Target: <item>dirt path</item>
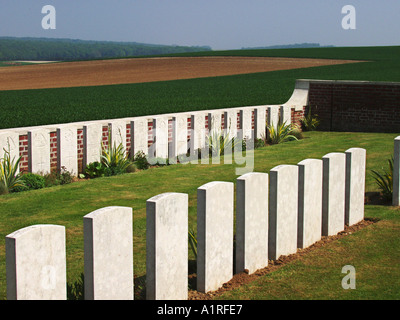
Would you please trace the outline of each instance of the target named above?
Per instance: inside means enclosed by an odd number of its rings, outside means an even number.
[[[85,61],[44,64],[0,68],[0,90],[36,89],[45,88],[88,86],[135,83],[218,76],[282,70],[349,63],[356,61],[343,60],[311,59],[279,58],[252,57],[170,57],[166,58],[145,58]]]

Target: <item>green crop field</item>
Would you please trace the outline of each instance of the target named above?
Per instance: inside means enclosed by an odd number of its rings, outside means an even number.
[[[363,47],[256,50],[219,51],[202,53],[179,54],[179,56],[228,55],[280,57],[323,58],[365,60],[366,62],[350,64],[239,75],[148,83],[87,87],[53,89],[0,91],[0,129],[90,120],[96,120],[189,111],[267,104],[278,104],[286,102],[292,94],[296,79],[362,80],[377,81],[400,81],[400,46],[394,47]]]

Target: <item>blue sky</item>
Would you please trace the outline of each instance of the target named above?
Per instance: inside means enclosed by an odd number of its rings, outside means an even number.
[[[208,45],[217,50],[311,42],[316,42],[322,45],[349,46],[365,46],[400,45],[400,0],[368,0],[301,0],[138,0],[12,0],[0,0],[0,36],[66,38],[89,40],[130,41],[159,44],[196,45]],[[342,29],[342,7],[350,4],[356,8],[356,30],[346,30]],[[53,5],[56,10],[56,30],[44,30],[40,24],[45,15],[40,12],[45,5]]]

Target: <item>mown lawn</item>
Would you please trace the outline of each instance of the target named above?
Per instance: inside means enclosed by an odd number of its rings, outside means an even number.
[[[6,298],[5,248],[5,235],[24,227],[35,224],[59,224],[66,227],[67,254],[67,277],[70,284],[78,280],[83,270],[83,216],[99,208],[115,205],[132,207],[134,218],[134,271],[136,276],[143,278],[145,274],[146,200],[162,192],[180,192],[189,194],[189,225],[196,227],[196,208],[197,188],[210,181],[236,181],[235,165],[178,165],[156,168],[118,176],[78,182],[68,185],[16,194],[1,196],[0,201],[0,299]],[[317,299],[321,298],[350,299],[374,298],[381,299],[399,298],[400,284],[398,279],[400,243],[398,236],[400,223],[400,210],[384,205],[366,205],[366,216],[381,218],[379,222],[343,239],[311,253],[302,259],[282,268],[252,284],[245,290],[231,292],[222,298],[247,299]],[[315,132],[305,133],[305,139],[262,148],[255,151],[255,172],[267,172],[275,166],[282,164],[295,164],[307,158],[319,158],[330,152],[342,152],[352,147],[361,147],[367,149],[367,165],[366,192],[378,191],[370,173],[371,169],[380,170],[387,167],[387,159],[393,154],[393,140],[398,134]],[[357,271],[357,290],[344,292],[341,288],[340,282],[342,278],[341,269],[346,264],[353,264]]]

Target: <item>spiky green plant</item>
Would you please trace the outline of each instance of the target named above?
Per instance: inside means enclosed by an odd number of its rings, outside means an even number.
[[[320,123],[320,120],[317,114],[313,114],[310,107],[308,114],[304,117],[304,118],[299,121],[301,121],[302,129],[305,131],[315,131]]]
[[[382,173],[375,170],[371,170],[374,179],[376,183],[381,191],[384,198],[388,201],[392,199],[393,189],[393,166],[394,158],[392,155],[392,158],[387,160],[389,165],[389,170]]]
[[[127,155],[124,147],[122,143],[118,145],[115,143],[111,146],[106,147],[102,140],[101,145],[101,163],[107,168],[117,173],[125,173],[131,162]],[[108,141],[111,143],[111,134],[109,131]]]
[[[286,122],[282,122],[284,123],[281,123],[276,126],[272,125],[268,125],[267,127],[268,135],[267,142],[270,144],[277,144],[293,140],[298,140],[293,131],[297,128],[291,124],[286,124]]]
[[[235,137],[230,137],[229,134],[223,134],[223,132],[219,131],[212,131],[209,135],[207,139],[208,139],[209,150],[212,156],[219,156],[224,155],[226,150],[227,151],[232,152],[232,150],[236,150],[237,146],[242,142],[238,139],[233,138]]]
[[[15,160],[15,156],[12,160],[11,157],[10,150],[10,146],[8,142],[8,150],[4,149],[4,156],[0,160],[0,182],[2,193],[7,193],[18,187],[23,187],[25,186],[24,182],[21,178],[21,174],[18,172],[19,164],[21,157],[20,157]]]

